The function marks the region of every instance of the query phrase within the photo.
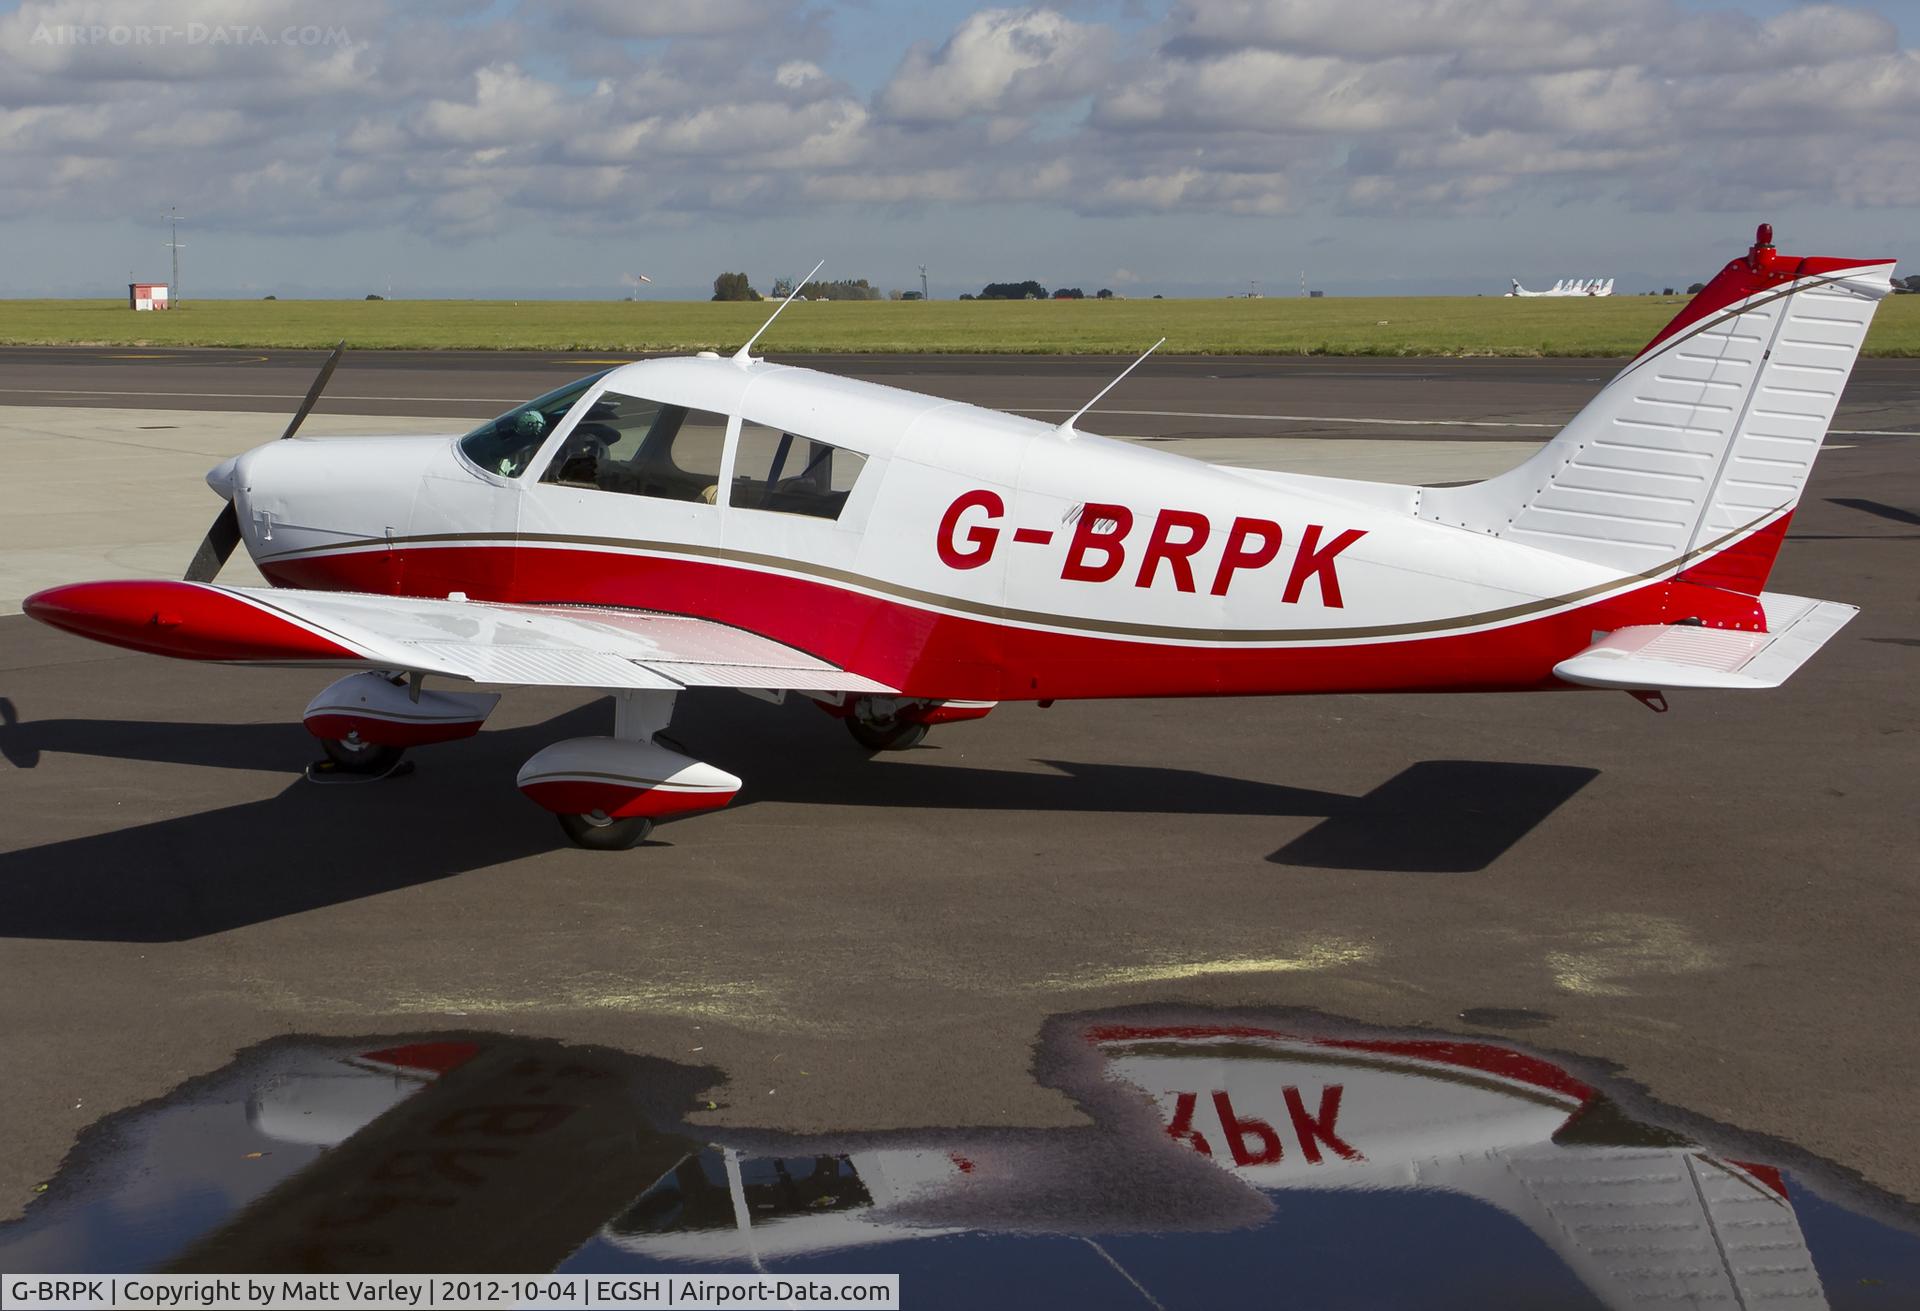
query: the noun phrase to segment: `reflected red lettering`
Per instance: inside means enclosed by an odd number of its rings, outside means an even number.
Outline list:
[[[1236,1117],[1227,1092],[1217,1090],[1211,1097],[1226,1141],[1235,1164],[1241,1167],[1276,1163],[1282,1158],[1282,1144],[1278,1133],[1271,1125],[1258,1119]],[[1258,1150],[1248,1145],[1250,1140],[1259,1142]]]
[[[1305,1159],[1317,1165],[1323,1159],[1319,1148],[1323,1145],[1343,1159],[1358,1159],[1359,1153],[1337,1135],[1336,1124],[1344,1087],[1336,1084],[1322,1087],[1317,1114],[1308,1115],[1298,1088],[1291,1086],[1284,1088],[1283,1095],[1286,1107]]]
[[[1191,1092],[1175,1093],[1175,1109],[1173,1118],[1166,1131],[1168,1136],[1178,1141],[1184,1141],[1201,1155],[1211,1156],[1211,1149],[1205,1137],[1193,1127],[1197,1103],[1197,1094]]]

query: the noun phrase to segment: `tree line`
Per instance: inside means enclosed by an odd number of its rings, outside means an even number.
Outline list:
[[[800,296],[809,300],[847,300],[866,301],[886,299],[889,294],[873,286],[865,278],[809,281],[799,288]],[[764,299],[752,286],[745,272],[727,272],[716,276],[713,285],[712,301],[758,301]],[[794,293],[793,279],[784,277],[775,280],[770,290],[773,299],[784,299]],[[893,292],[893,299],[919,299],[919,292]]]
[[[958,299],[965,300],[1085,299],[1087,294],[1079,287],[1064,287],[1051,291],[1038,281],[1028,280],[1020,282],[997,282],[987,284],[978,295],[963,293]],[[1113,299],[1115,294],[1109,289],[1102,288],[1094,294],[1096,299]]]
[[[918,300],[922,295],[916,291],[884,293],[865,278],[809,281],[800,287],[800,296],[810,300]],[[1079,287],[1063,287],[1051,291],[1036,280],[988,283],[979,294],[963,293],[959,300],[1085,299],[1087,294]],[[712,301],[758,301],[763,299],[744,272],[725,272],[714,278]],[[775,299],[784,299],[794,291],[792,278],[779,278],[774,281],[769,294]],[[1094,294],[1095,299],[1113,299],[1116,293],[1103,287]]]

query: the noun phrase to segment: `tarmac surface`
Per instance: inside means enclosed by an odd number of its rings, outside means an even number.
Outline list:
[[[1622,360],[1155,356],[1142,365],[1087,420],[1087,429],[1115,436],[1239,438],[1289,434],[1395,438],[1413,435],[1495,440],[1550,434],[1623,365]],[[81,347],[0,348],[0,406],[80,406],[292,413],[326,355],[321,351]],[[316,413],[487,418],[586,373],[627,359],[566,352],[349,351]],[[769,358],[1040,417],[1066,418],[1132,361],[1103,356],[774,355]],[[1856,368],[1834,430],[1920,431],[1919,368],[1910,360],[1862,360]]]
[[[1920,362],[1862,362],[1769,587],[1863,606],[1863,613],[1778,692],[1676,695],[1663,716],[1620,694],[1358,697],[1004,706],[983,722],[938,728],[919,750],[869,758],[825,715],[717,691],[683,697],[671,733],[747,783],[730,810],[661,827],[646,848],[614,857],[575,850],[512,786],[517,765],[548,740],[603,730],[603,697],[516,691],[477,740],[416,752],[416,771],[375,785],[318,788],[299,779],[314,750],[297,716],[326,673],[219,669],[94,646],[12,615],[0,619],[0,1026],[0,1220],[26,1206],[89,1125],[222,1067],[262,1040],[476,1031],[588,1043],[715,1070],[715,1107],[694,1117],[717,1132],[844,1133],[955,1127],[1052,1129],[1086,1122],[1082,1106],[1034,1075],[1036,1043],[1058,1017],[1138,1007],[1308,1009],[1363,1024],[1500,1038],[1608,1068],[1661,1102],[1801,1154],[1920,1225],[1916,912],[1920,912]],[[1618,362],[1237,359],[1149,361],[1085,426],[1225,459],[1391,476],[1385,466],[1427,458],[1416,482],[1504,468],[1580,407]],[[178,520],[142,528],[154,572],[218,505],[197,481],[214,446],[265,441],[304,391],[318,352],[0,351],[0,440],[77,452],[95,412],[228,412],[233,429],[150,448],[185,480]],[[317,416],[482,417],[594,367],[585,356],[350,354]],[[799,360],[1042,416],[1071,412],[1119,367],[1087,358]],[[10,487],[0,546],[18,550],[22,508],[116,532],[51,456]]]

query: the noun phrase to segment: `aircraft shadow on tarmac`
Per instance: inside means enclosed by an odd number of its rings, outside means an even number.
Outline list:
[[[1827,502],[1832,505],[1861,512],[1903,526],[1920,527],[1920,516],[1910,511],[1875,500],[1852,497],[1828,497]],[[1858,533],[1793,531],[1788,534],[1789,541],[1907,541],[1920,540],[1920,534],[1908,533]]]
[[[1872,499],[1852,497],[1829,497],[1828,503],[1856,510],[1906,526],[1920,527],[1920,514]]]
[[[316,787],[297,780],[299,768],[317,753],[298,724],[219,724],[73,720],[22,721],[12,704],[0,701],[0,755],[15,769],[36,769],[45,753],[281,772],[293,777],[277,796],[0,854],[0,937],[130,941],[185,940],[379,894],[555,850],[563,840],[546,817],[508,792],[519,764],[548,741],[603,731],[611,715],[607,701],[592,702],[541,723],[485,733],[473,741],[420,753],[420,769],[406,778],[354,787]],[[1596,776],[1592,768],[1447,759],[1416,762],[1362,797],[1156,766],[1041,760],[1053,774],[869,757],[839,738],[813,709],[789,703],[782,712],[727,695],[702,697],[673,731],[749,780],[734,810],[762,802],[901,809],[1325,817],[1265,859],[1292,868],[1467,874],[1488,867]],[[643,852],[597,860],[644,862]]]

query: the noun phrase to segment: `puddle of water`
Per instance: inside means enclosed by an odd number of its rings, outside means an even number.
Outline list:
[[[1056,1020],[1044,1036],[1036,1075],[1084,1108],[1089,1125],[1055,1130],[953,1130],[815,1136],[691,1127],[725,1074],[627,1053],[510,1036],[465,1034],[358,1041],[280,1039],[249,1051],[226,1068],[88,1130],[47,1192],[0,1234],[0,1267],[10,1271],[898,1271],[908,1305],[1056,1306],[1065,1300],[1170,1307],[1277,1301],[1319,1307],[1692,1305],[1886,1307],[1920,1302],[1920,1219],[1809,1157],[1650,1106],[1634,1089],[1501,1041],[1389,1033],[1313,1017],[1146,1017],[1131,1013]]]

